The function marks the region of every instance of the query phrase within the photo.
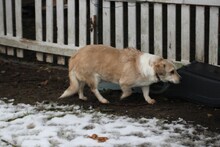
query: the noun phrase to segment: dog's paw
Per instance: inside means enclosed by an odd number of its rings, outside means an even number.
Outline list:
[[[150,99],[146,101],[150,104],[155,104],[157,102],[153,99]]]
[[[106,104],[110,103],[108,100],[104,99],[103,98],[100,102],[104,104]]]
[[[86,101],[87,99],[87,97],[83,96],[85,97],[79,97],[79,99]]]

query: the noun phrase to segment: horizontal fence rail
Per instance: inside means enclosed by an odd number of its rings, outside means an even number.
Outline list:
[[[220,66],[220,27],[219,17],[220,7],[220,0],[125,0],[34,0],[0,0],[0,53],[21,58],[25,58],[28,54],[28,51],[34,51],[36,60],[60,64],[66,64],[69,56],[81,47],[90,44],[102,44],[114,46],[118,48],[134,47],[143,51],[159,55],[174,61],[188,63],[194,60]]]

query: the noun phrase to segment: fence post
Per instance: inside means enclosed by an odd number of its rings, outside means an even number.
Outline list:
[[[141,50],[145,52],[149,53],[149,5],[148,3],[144,3],[142,4],[141,5]]]
[[[57,14],[56,18],[57,16],[57,43],[61,45],[65,44],[64,43],[64,1],[62,0],[57,0],[56,8]],[[59,56],[57,58],[57,63],[63,65],[65,65],[65,57]]]
[[[53,41],[53,34],[54,36],[53,29],[53,2],[56,2],[52,0],[46,0],[46,42],[48,42],[52,43]],[[53,55],[50,54],[46,54],[46,62],[53,63]]]
[[[189,51],[190,45],[190,6],[186,5],[182,5],[181,8],[181,62],[189,62],[189,58],[190,50]]]
[[[13,20],[12,7],[12,0],[7,0],[5,1],[6,7],[5,6],[6,10],[6,17],[7,15],[6,20],[6,35],[10,37],[14,36],[13,35],[13,22],[12,18]],[[7,48],[7,54],[13,56],[14,54],[14,48],[8,47]]]
[[[16,22],[16,37],[21,38],[22,38],[23,34],[22,29],[22,5],[21,0],[15,0],[15,14],[16,18],[15,16]],[[17,55],[17,57],[22,58],[24,57],[23,50],[21,49],[16,49]]]
[[[218,63],[218,35],[219,19],[219,8],[217,7],[210,7],[210,18],[209,35],[209,64],[212,64],[217,65]]]
[[[3,22],[1,23],[0,24],[0,36],[4,36],[5,35],[4,22],[3,24],[4,20],[4,15],[3,6],[4,8],[3,4],[3,0],[0,0],[0,22]],[[6,52],[6,48],[2,46],[0,46],[0,53],[1,53],[5,54]]]
[[[123,35],[124,37],[123,25],[124,27],[123,22],[123,3],[121,2],[115,2],[115,40],[116,48],[123,48],[124,46],[124,38]]]
[[[110,28],[111,30],[111,25],[110,25],[111,23],[111,19],[110,21],[111,16],[110,11],[110,2],[106,1],[103,1],[103,44],[107,45],[111,45],[111,32]]]
[[[205,14],[204,7],[202,6],[196,6],[196,54],[195,52],[196,56],[196,60],[201,61],[203,62],[204,60],[204,45],[205,39],[204,41],[205,27]]]
[[[162,56],[162,4],[155,3],[154,6],[154,53],[157,55]]]
[[[175,62],[176,58],[176,5],[172,4],[168,4],[167,9],[167,23],[168,21],[167,30],[167,47],[168,59],[174,60]]]
[[[36,36],[36,40],[40,42],[43,40],[42,37],[42,10],[41,12],[42,8],[42,0],[35,0],[35,24]],[[38,53],[37,51],[36,56],[37,60],[39,61],[43,61],[43,53]]]

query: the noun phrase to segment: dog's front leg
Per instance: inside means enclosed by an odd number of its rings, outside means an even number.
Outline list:
[[[150,98],[149,93],[149,86],[144,86],[143,88],[142,86],[142,91],[145,99],[149,104],[153,104],[157,102],[155,100]]]

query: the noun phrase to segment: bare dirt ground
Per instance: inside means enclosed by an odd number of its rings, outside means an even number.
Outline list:
[[[143,117],[150,118],[155,117],[161,119],[166,119],[170,121],[175,120],[181,118],[187,121],[196,125],[198,124],[208,128],[208,130],[216,132],[220,132],[220,109],[208,107],[202,105],[196,104],[179,99],[178,98],[174,99],[165,98],[161,96],[150,96],[158,101],[155,105],[150,105],[145,102],[142,94],[134,94],[121,102],[119,99],[121,92],[117,91],[107,90],[101,92],[111,103],[106,105],[99,103],[95,96],[91,92],[87,86],[85,89],[85,94],[88,98],[88,101],[83,101],[78,99],[78,95],[73,96],[69,98],[58,100],[58,98],[62,93],[68,86],[69,82],[68,77],[67,67],[56,66],[47,64],[21,62],[14,59],[8,59],[8,57],[0,56],[0,97],[5,97],[15,99],[15,103],[19,103],[34,104],[37,102],[48,101],[48,102],[52,101],[61,104],[74,104],[79,105],[86,109],[91,107],[105,113],[108,113],[118,115],[126,115],[130,117],[139,118]]]

